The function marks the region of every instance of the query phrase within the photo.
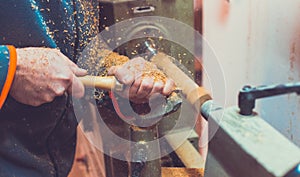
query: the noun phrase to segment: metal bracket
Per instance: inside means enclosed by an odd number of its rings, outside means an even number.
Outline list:
[[[253,87],[249,86],[244,86],[242,90],[239,92],[238,101],[238,105],[240,109],[240,114],[243,115],[251,115],[253,114],[253,110],[255,107],[255,103],[256,99],[268,97],[285,94],[296,92],[299,96],[300,92],[300,82],[298,83],[292,83],[276,85],[266,86]]]

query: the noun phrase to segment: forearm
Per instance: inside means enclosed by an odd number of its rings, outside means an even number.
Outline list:
[[[13,81],[14,75],[15,75],[17,59],[16,55],[16,51],[14,47],[12,46],[0,45],[0,110],[3,105],[6,99]]]

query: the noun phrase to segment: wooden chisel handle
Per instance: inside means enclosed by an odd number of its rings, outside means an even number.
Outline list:
[[[123,84],[119,83],[115,77],[113,76],[108,76],[104,77],[98,76],[92,76],[88,75],[88,76],[79,77],[84,86],[98,88],[104,90],[111,90],[122,91],[124,87]]]
[[[155,64],[160,69],[169,77],[174,80],[176,84],[182,91],[185,94],[188,101],[197,108],[199,109],[203,103],[207,101],[212,99],[209,92],[204,88],[199,86],[190,78],[180,69],[172,62],[173,58],[163,53],[157,53],[156,55],[152,57],[151,62]]]

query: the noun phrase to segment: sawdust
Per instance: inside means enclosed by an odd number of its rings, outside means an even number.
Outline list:
[[[113,66],[114,66],[122,65],[129,61],[129,58],[125,56],[121,55],[120,55],[117,53],[113,52],[111,53],[107,56],[104,58],[103,63],[103,67],[105,67],[109,69],[110,68]]]
[[[119,66],[123,65],[130,60],[128,57],[124,56],[114,52],[110,52],[109,54],[104,57],[102,61],[100,61],[101,68],[106,68],[105,74],[107,74],[108,69],[112,67],[113,66]],[[149,77],[153,77],[154,79],[154,81],[161,81],[165,83],[167,79],[166,75],[160,70],[152,63],[147,61],[145,61],[142,71],[142,78]],[[133,68],[138,70],[141,67],[138,65],[133,65]],[[103,51],[106,52],[108,51]]]
[[[165,83],[167,79],[166,75],[160,70],[156,68],[156,66],[152,63],[147,61],[145,64],[145,66],[143,70],[142,76],[143,78],[146,77],[153,77],[154,79],[154,81],[163,81]]]

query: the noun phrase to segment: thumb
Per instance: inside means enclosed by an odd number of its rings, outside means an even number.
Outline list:
[[[80,68],[77,66],[71,66],[71,69],[75,76],[79,76],[78,77],[87,75],[87,73],[88,75],[87,70]]]
[[[76,76],[84,76],[88,74],[87,70],[80,68],[77,67],[74,73]]]
[[[108,71],[108,75],[115,75],[116,72],[119,67],[120,66],[113,66],[109,68]]]
[[[82,98],[84,96],[84,92],[85,92],[84,86],[80,80],[75,76],[74,75],[72,82],[72,83],[69,87],[67,91],[68,91],[69,94],[71,94],[76,98]]]
[[[63,57],[67,63],[67,64],[73,73],[77,76],[83,76],[87,75],[87,71],[84,69],[78,67],[78,66],[65,56],[63,54]]]

